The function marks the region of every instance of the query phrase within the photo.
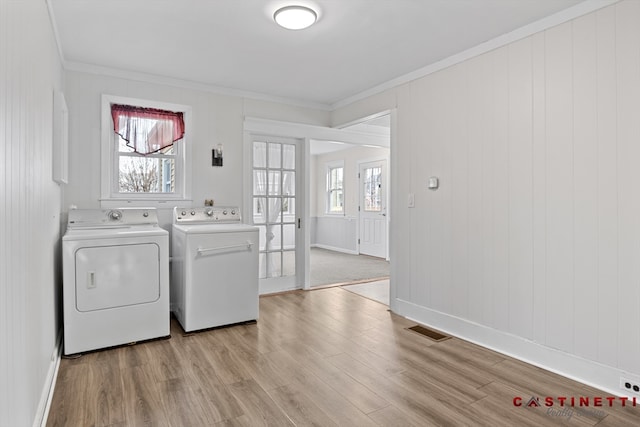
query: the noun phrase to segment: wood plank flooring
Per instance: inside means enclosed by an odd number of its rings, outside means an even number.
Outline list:
[[[260,318],[257,324],[234,326],[185,335],[177,322],[172,320],[172,339],[154,341],[85,354],[78,359],[62,359],[47,426],[420,426],[542,426],[546,425],[607,426],[640,426],[640,405],[623,407],[618,402],[611,407],[570,408],[524,407],[531,397],[562,396],[607,397],[606,393],[455,338],[436,343],[405,328],[416,324],[389,312],[387,306],[335,287],[310,291],[300,291],[264,297],[260,299]],[[523,398],[523,407],[513,406],[515,396]]]

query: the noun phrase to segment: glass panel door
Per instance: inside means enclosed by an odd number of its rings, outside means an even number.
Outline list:
[[[297,227],[296,204],[296,143],[274,142],[266,139],[253,141],[253,189],[252,193],[253,207],[253,221],[260,231],[259,266],[260,279],[269,279],[291,277],[295,283],[296,267],[296,233]]]

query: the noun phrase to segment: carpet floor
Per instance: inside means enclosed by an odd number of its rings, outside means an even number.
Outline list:
[[[381,258],[372,257],[364,255],[354,255],[318,248],[311,248],[310,255],[310,279],[312,287],[327,285],[331,284],[359,282],[375,279],[385,278],[389,276],[390,267],[389,262]]]

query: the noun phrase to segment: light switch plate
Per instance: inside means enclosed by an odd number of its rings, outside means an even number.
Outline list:
[[[428,178],[428,189],[433,190],[434,190],[438,189],[439,185],[439,181],[438,177],[433,176]]]
[[[409,193],[408,196],[408,207],[410,208],[414,208],[415,206],[415,197],[414,193]]]

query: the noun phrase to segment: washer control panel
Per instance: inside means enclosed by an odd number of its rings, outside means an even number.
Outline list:
[[[69,210],[68,223],[68,228],[95,228],[124,227],[138,225],[158,225],[158,220],[156,208],[116,208],[114,209],[73,209]]]
[[[215,207],[194,207],[196,208],[178,207],[174,207],[174,223],[180,224],[199,223],[241,223],[241,218],[240,209],[237,207],[223,206]]]

